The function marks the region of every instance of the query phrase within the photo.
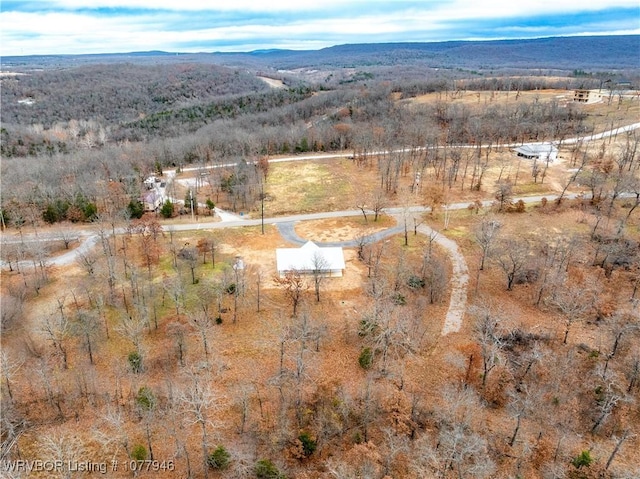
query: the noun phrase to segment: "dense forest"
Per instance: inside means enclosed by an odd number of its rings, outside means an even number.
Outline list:
[[[2,249],[0,396],[2,402],[0,474],[10,477],[189,477],[338,479],[439,478],[633,479],[640,474],[640,130],[633,127],[640,115],[638,36],[495,42],[448,42],[440,44],[349,45],[312,52],[176,55],[161,53],[3,59],[2,69],[1,191]],[[319,256],[310,271],[276,272],[274,249],[309,240],[344,245],[344,277],[326,277]],[[528,142],[555,146],[558,159],[518,157],[513,148]],[[573,101],[573,89],[592,89],[598,100],[588,104]],[[149,193],[162,192],[162,202],[148,206]],[[39,464],[43,469],[30,474],[23,464]]]

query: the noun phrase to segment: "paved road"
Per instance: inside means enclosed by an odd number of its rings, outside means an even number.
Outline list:
[[[640,129],[640,123],[634,123],[596,134],[582,136],[553,141],[552,140],[537,142],[527,142],[527,144],[545,144],[552,143],[573,144],[601,139]],[[270,158],[268,163],[274,163],[298,161],[318,160],[348,158],[352,156],[352,152],[343,152],[341,153],[311,154],[277,158]],[[471,148],[476,149],[484,145],[441,145],[439,146],[428,146],[413,148],[406,147],[393,150],[382,150],[367,152],[366,156],[373,156],[392,153],[404,153],[418,150],[419,151],[434,149],[453,148]],[[207,169],[223,168],[236,166],[239,163],[231,162],[230,163],[182,168],[181,172],[192,172]],[[500,143],[491,145],[492,148],[513,148],[521,146],[524,143]]]
[[[452,292],[450,304],[442,334],[459,331],[466,305],[468,270],[464,258],[459,252],[456,243],[441,235],[437,235],[436,240],[448,253],[453,265]],[[285,239],[297,245],[306,242],[294,232],[294,224],[299,221],[354,216],[362,214],[360,210],[337,211],[288,216],[264,219],[264,224],[275,224]],[[164,226],[163,230],[183,231],[205,229],[214,229],[261,225],[262,219],[245,219],[227,211],[215,209],[222,221],[215,223],[189,223]],[[62,266],[72,264],[78,256],[91,250],[98,242],[99,238],[97,234],[86,231],[78,232],[80,245],[76,248],[47,261],[49,265]],[[597,134],[564,140],[565,144],[604,138],[640,128],[640,122]],[[269,160],[275,162],[344,158],[346,154],[321,154],[319,155],[305,155]],[[2,233],[2,244],[15,243],[26,241],[59,240],[62,238],[56,234],[42,235],[37,239],[29,236],[22,238],[9,237]],[[371,235],[367,239],[374,242],[399,233],[404,229],[399,225]],[[551,201],[557,198],[557,194],[513,198],[516,202],[521,199],[527,204],[540,202],[544,196]],[[353,247],[358,245],[357,239],[352,241],[321,243],[327,246],[338,246]],[[406,211],[402,208],[388,208],[383,212],[397,217]],[[458,210],[468,208],[469,202],[446,205],[448,209]],[[406,210],[412,213],[429,211],[427,207],[414,206]],[[423,225],[418,230],[427,235],[433,234],[432,230]],[[487,200],[482,202],[485,207],[491,205],[493,201]],[[566,194],[567,199],[576,198],[577,194]],[[198,170],[198,167],[182,169],[184,171]],[[125,230],[116,228],[116,234],[122,234]],[[6,262],[1,262],[0,266],[7,267]],[[218,166],[234,166],[233,162],[229,164]]]
[[[300,238],[295,231],[295,225],[298,221],[289,221],[275,224],[283,238],[292,243],[301,245],[307,242],[307,239]],[[368,244],[375,243],[389,237],[403,232],[403,226],[399,224],[395,226],[369,235],[364,238],[364,241]],[[323,242],[313,241],[321,247],[357,247],[361,242],[357,239],[333,242]]]

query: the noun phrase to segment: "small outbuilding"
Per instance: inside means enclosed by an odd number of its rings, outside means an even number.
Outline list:
[[[525,144],[519,147],[514,150],[518,156],[534,160],[548,161],[552,162],[557,159],[558,151],[557,147],[550,143],[534,143],[530,144]]]
[[[276,254],[277,270],[280,277],[284,277],[287,272],[294,270],[301,274],[315,274],[319,272],[321,275],[329,277],[340,277],[344,274],[345,266],[344,254],[342,247],[321,247],[310,241],[309,241],[299,248],[276,248]]]
[[[595,103],[601,101],[603,97],[602,90],[576,89],[574,92],[574,96],[573,101],[580,103]]]

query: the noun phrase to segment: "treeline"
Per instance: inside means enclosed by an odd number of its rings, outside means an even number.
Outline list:
[[[452,74],[448,77],[436,80],[421,80],[417,79],[400,81],[394,84],[393,91],[400,93],[405,97],[411,97],[435,92],[478,91],[494,91],[511,92],[553,89],[569,90],[580,87],[584,84],[584,79],[577,80],[569,78],[552,79],[542,76],[486,77],[482,76],[470,79],[466,76],[456,79]],[[593,80],[595,87],[597,82]]]

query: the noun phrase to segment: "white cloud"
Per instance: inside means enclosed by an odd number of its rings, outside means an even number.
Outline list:
[[[190,0],[183,2],[178,2],[174,0],[45,0],[48,8],[59,8],[71,10],[90,8],[117,8],[185,11],[227,11],[250,12],[297,11],[322,10],[331,7],[337,7],[346,3],[358,3],[362,4],[371,3],[364,0],[359,0],[347,2],[343,0],[304,1],[296,0],[270,0],[266,2],[254,0]]]
[[[399,16],[381,17],[368,16],[352,19],[326,19],[307,22],[298,22],[281,25],[256,24],[183,31],[173,31],[165,28],[164,18],[152,15],[130,18],[126,17],[96,18],[85,14],[59,13],[38,14],[9,12],[3,15],[3,24],[8,25],[3,30],[2,55],[17,55],[88,52],[99,53],[153,49],[175,50],[175,45],[194,44],[210,45],[219,42],[225,44],[232,41],[239,45],[223,48],[218,50],[241,50],[243,45],[251,45],[255,48],[321,48],[335,43],[311,38],[316,37],[341,37],[348,41],[362,35],[402,34],[408,27],[435,30],[438,26],[424,18],[414,22],[402,22]],[[269,47],[255,42],[255,37],[270,42]],[[191,51],[203,50],[194,46]]]
[[[395,3],[391,1],[362,0],[350,1],[330,0],[307,2],[296,0],[273,0],[266,2],[251,0],[218,1],[190,0],[181,3],[174,0],[50,0],[41,3],[47,7],[41,11],[0,11],[0,45],[3,55],[122,52],[157,49],[171,51],[186,51],[183,45],[192,45],[188,51],[238,51],[263,48],[319,48],[338,43],[354,43],[364,41],[428,41],[448,39],[469,39],[481,35],[482,22],[510,18],[518,19],[533,15],[551,18],[555,15],[614,7],[637,8],[637,0],[606,0],[587,2],[583,0],[533,0],[528,2],[497,0],[470,1],[466,0],[436,0]],[[614,22],[596,24],[591,14],[591,20],[584,23],[553,28],[559,34],[574,34],[580,30],[598,33],[626,31],[637,33],[638,16]],[[544,26],[524,24],[504,20],[501,28],[492,28],[484,39],[535,35],[546,30]],[[471,34],[456,27],[456,22],[476,22],[479,27]],[[225,15],[216,16],[215,10],[234,12],[234,23],[224,25]],[[283,12],[274,25],[266,22],[274,16],[261,16],[259,11],[267,9],[269,13]],[[206,12],[193,19],[193,10],[210,10],[212,28],[206,22]],[[109,12],[94,13],[91,9],[74,11],[83,7],[116,9]],[[250,12],[250,27],[242,18],[241,12]],[[361,15],[353,15],[353,5],[360,6]],[[128,13],[120,7],[143,10]],[[296,13],[313,10],[313,14]],[[203,24],[207,27],[185,26]],[[171,10],[160,12],[154,9]]]
[[[129,8],[154,10],[156,9],[182,11],[217,11],[264,12],[285,11],[289,12],[308,11],[329,11],[339,7],[345,9],[352,5],[364,8],[380,5],[391,11],[397,8],[393,1],[385,0],[324,0],[318,1],[282,0],[270,0],[266,2],[254,0],[190,0],[186,2],[177,2],[173,0],[44,0],[48,8],[80,9],[89,8]],[[613,8],[638,8],[637,0],[533,0],[527,1],[501,0],[456,0],[452,1],[434,0],[415,0],[399,4],[429,10],[435,9],[452,13],[456,16],[462,15],[482,18],[487,16],[498,17],[509,15],[524,15],[579,11],[594,11]]]

